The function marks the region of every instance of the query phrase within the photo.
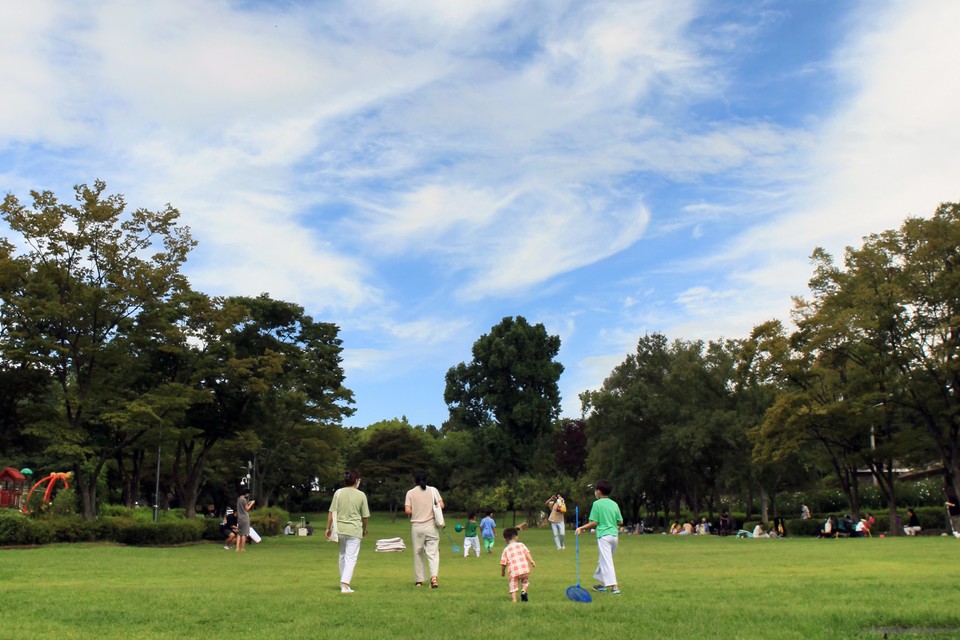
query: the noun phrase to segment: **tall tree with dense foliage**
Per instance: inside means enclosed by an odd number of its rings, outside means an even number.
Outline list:
[[[742,458],[742,429],[738,431],[732,391],[734,361],[729,344],[676,341],[670,344],[662,333],[641,337],[635,352],[613,370],[600,389],[581,394],[587,425],[589,448],[588,468],[591,474],[610,478],[618,488],[625,509],[633,519],[639,518],[641,506],[672,508],[678,513],[683,501],[696,512],[719,508],[720,486],[733,458]]]
[[[314,321],[301,306],[262,295],[257,297],[232,297],[209,306],[201,305],[192,326],[203,331],[183,354],[194,392],[207,395],[187,412],[177,434],[177,457],[174,472],[177,489],[191,514],[201,481],[205,458],[219,442],[239,438],[243,455],[234,466],[250,462],[254,497],[265,507],[287,487],[308,484],[316,480],[332,483],[342,462],[336,452],[340,441],[339,427],[343,417],[352,414],[352,393],[345,387],[338,326]]]
[[[169,205],[158,211],[139,209],[128,212],[122,195],[106,195],[106,185],[98,180],[93,186],[81,185],[74,188],[77,204],[62,204],[51,191],[31,192],[32,206],[24,205],[9,193],[0,206],[0,213],[25,250],[18,254],[7,250],[0,257],[0,273],[4,274],[0,302],[5,328],[0,346],[5,360],[50,372],[57,392],[56,418],[30,426],[32,432],[46,441],[48,453],[58,457],[73,470],[85,517],[94,517],[98,480],[106,462],[119,450],[138,440],[155,424],[166,398],[152,389],[134,389],[124,384],[131,339],[141,328],[140,321],[146,307],[158,306],[186,284],[179,271],[194,243],[187,228],[178,225],[180,213]]]
[[[542,324],[530,325],[524,317],[506,317],[473,344],[471,362],[458,364],[447,372],[444,397],[451,414],[450,424],[479,432],[484,447],[490,455],[491,470],[524,473],[541,465],[551,469],[553,465],[546,437],[552,430],[560,409],[559,379],[564,367],[555,360],[560,348],[560,337],[549,335]]]

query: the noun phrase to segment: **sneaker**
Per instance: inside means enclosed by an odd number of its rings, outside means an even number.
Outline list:
[[[522,592],[521,595],[521,601],[524,602],[528,602],[529,600],[528,595],[526,592]]]
[[[618,589],[613,589],[611,592],[611,594],[616,595],[620,595],[621,593],[622,592]]]
[[[230,549],[229,545],[224,545],[223,549],[228,550]]]
[[[348,587],[341,587],[341,593],[353,593],[355,592],[352,588]]]
[[[597,584],[593,586],[593,590],[599,592],[606,592],[607,590],[605,586]]]

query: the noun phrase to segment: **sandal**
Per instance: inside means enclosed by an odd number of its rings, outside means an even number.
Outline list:
[[[422,587],[422,582],[415,582],[415,587],[419,588]]]
[[[439,587],[437,577],[433,576],[430,581],[430,588],[432,589],[436,589]]]

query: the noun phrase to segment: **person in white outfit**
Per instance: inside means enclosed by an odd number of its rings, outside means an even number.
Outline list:
[[[907,508],[908,521],[907,525],[902,528],[907,536],[915,536],[921,532],[922,530],[919,520],[913,508]]]

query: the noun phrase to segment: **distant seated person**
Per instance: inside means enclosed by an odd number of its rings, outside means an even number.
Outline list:
[[[856,525],[858,521],[854,519],[852,515],[848,514],[844,514],[844,515],[838,524],[838,529],[840,534],[846,536],[851,536],[856,530]]]
[[[294,535],[294,533],[292,525],[293,525],[292,521],[287,521],[287,522],[284,528],[283,533],[285,535]]]
[[[680,524],[676,521],[674,521],[671,525],[669,532],[672,535],[676,535],[680,533],[681,529]]]
[[[307,533],[308,537],[309,536],[313,535],[314,531],[314,530],[312,526],[309,521],[305,521],[305,526]]]
[[[233,509],[228,508],[225,513],[224,519],[220,522],[220,531],[224,538],[225,544],[224,548],[229,550],[231,544],[235,543],[238,529],[238,520]]]
[[[774,518],[772,531],[770,533],[772,537],[779,537],[781,538],[786,536],[785,526],[785,522],[783,518],[779,516]]]
[[[866,518],[862,518],[854,525],[854,531],[851,537],[871,537],[869,522]]]
[[[771,536],[766,532],[764,531],[762,523],[758,523],[754,528],[752,535],[753,538],[768,538]]]
[[[685,522],[682,527],[678,535],[694,535],[694,526],[691,520],[690,522]]]
[[[710,526],[706,518],[707,517],[702,517],[701,522],[697,525],[697,529],[696,533],[699,535],[710,535]]]
[[[827,517],[823,525],[818,534],[818,537],[823,538],[832,538],[837,536],[837,526],[835,518],[832,515]]]
[[[908,536],[917,536],[922,530],[919,520],[913,508],[908,508],[907,511],[908,521],[907,525],[903,527],[904,533]]]

